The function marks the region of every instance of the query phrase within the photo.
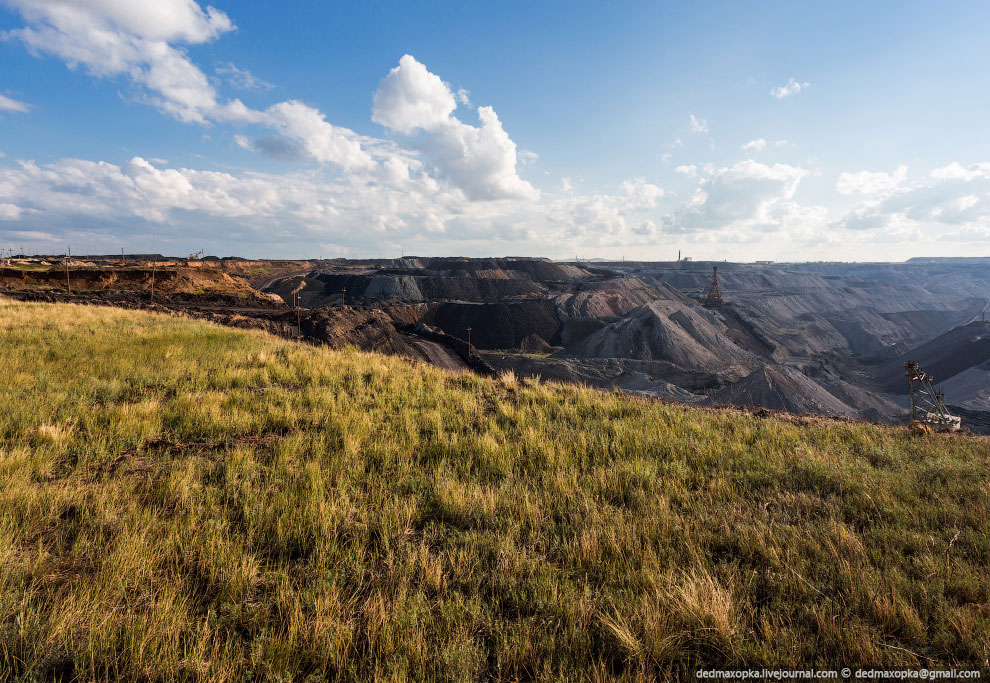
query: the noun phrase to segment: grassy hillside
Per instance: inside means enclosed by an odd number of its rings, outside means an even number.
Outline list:
[[[954,437],[910,437],[905,430],[827,421],[806,424],[650,402],[559,385],[486,380],[371,354],[320,349],[185,319],[98,307],[0,303],[0,677],[76,676],[83,678],[337,680],[515,680],[652,679],[667,671],[692,678],[697,665],[986,665],[990,650],[990,440]]]

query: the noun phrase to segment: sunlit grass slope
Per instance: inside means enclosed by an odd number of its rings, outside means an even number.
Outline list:
[[[0,312],[0,678],[69,678],[348,680],[545,680],[693,678],[696,665],[984,665],[990,652],[990,448],[986,439],[909,436],[905,430],[836,422],[802,424],[637,400],[568,386],[481,379],[366,353],[320,349],[180,318],[104,308],[5,303]]]

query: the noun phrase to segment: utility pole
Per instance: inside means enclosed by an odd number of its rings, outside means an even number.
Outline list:
[[[299,295],[298,291],[293,293],[294,299],[294,305],[296,309],[297,315],[297,334],[300,339],[302,337],[301,322],[301,310],[299,306]]]
[[[467,334],[468,352],[468,358],[470,358],[472,355],[471,334],[472,328],[467,326],[466,330]]]
[[[341,306],[342,308],[346,306],[346,287],[342,288],[341,299]]]
[[[65,260],[65,271],[67,287],[67,292],[71,293],[71,290],[69,274],[69,260],[68,255]]]
[[[151,285],[151,301],[153,304],[154,297],[155,275],[156,268],[157,262],[157,256],[153,261],[153,267]]]

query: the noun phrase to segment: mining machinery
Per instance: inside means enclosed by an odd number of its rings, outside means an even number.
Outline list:
[[[910,361],[905,364],[905,372],[910,384],[910,394],[912,427],[917,427],[924,431],[947,432],[957,431],[961,429],[961,417],[950,415],[944,403],[944,395],[933,386],[933,377],[926,372],[916,362]]]
[[[722,294],[720,289],[717,272],[717,266],[713,266],[713,274],[710,288],[704,305],[707,307],[721,307],[723,304]]]

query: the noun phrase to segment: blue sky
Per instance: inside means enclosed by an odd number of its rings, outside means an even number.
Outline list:
[[[526,255],[669,259],[680,249],[696,258],[838,260],[901,259],[916,255],[990,255],[990,146],[987,134],[990,6],[978,2],[936,6],[927,3],[301,3],[219,2],[213,7],[187,0],[0,0],[0,246],[73,252],[154,251],[274,256],[439,255]]]

